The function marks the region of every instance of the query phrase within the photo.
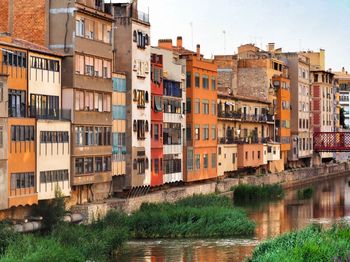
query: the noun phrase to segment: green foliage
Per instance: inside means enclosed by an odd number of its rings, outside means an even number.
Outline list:
[[[64,216],[66,212],[65,199],[59,187],[56,187],[55,192],[55,198],[49,201],[40,201],[38,205],[36,206],[34,210],[34,214],[37,216],[41,216],[45,219],[43,219],[43,224],[46,229],[50,230],[62,221]]]
[[[310,187],[302,189],[299,189],[297,192],[297,196],[299,200],[303,200],[312,198],[314,191],[314,189]]]
[[[269,185],[259,185],[261,186],[251,185],[242,184],[230,189],[234,191],[234,199],[235,203],[247,203],[254,202],[257,200],[275,200],[282,199],[284,195],[284,192],[282,186],[277,184]]]
[[[319,225],[312,225],[301,231],[288,233],[271,240],[269,240],[261,244],[254,250],[253,255],[248,261],[253,262],[257,261],[261,262],[270,261],[289,261],[298,262],[307,261],[305,262],[332,261],[338,257],[342,258],[344,262],[350,252],[350,226],[343,224],[336,224],[331,229],[325,230]]]
[[[0,222],[0,256],[5,253],[5,252],[10,244],[10,243],[15,242],[18,236],[11,228],[11,224],[7,221],[2,221],[4,222]]]
[[[255,223],[248,218],[246,214],[242,210],[232,207],[232,203],[228,198],[214,195],[205,196],[203,195],[198,195],[179,201],[173,204],[168,203],[160,204],[143,204],[139,211],[135,212],[130,218],[130,226],[133,236],[137,238],[167,238],[190,237],[213,237],[236,236],[242,236],[253,235],[255,230]]]

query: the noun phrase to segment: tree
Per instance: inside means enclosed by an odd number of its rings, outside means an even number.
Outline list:
[[[46,229],[51,230],[56,225],[62,221],[66,211],[65,199],[60,188],[56,186],[55,193],[55,198],[51,200],[39,202],[38,206],[36,207],[34,211],[35,215],[44,217],[43,218],[43,225]]]

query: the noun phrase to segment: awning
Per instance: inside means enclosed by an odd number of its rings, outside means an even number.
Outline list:
[[[161,97],[157,96],[155,96],[154,99],[154,103],[155,111],[160,112],[162,111]]]

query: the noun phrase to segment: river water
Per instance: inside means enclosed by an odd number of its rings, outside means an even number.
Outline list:
[[[305,188],[310,186],[314,188],[314,193],[312,198],[307,200],[298,200],[297,192],[301,187],[285,192],[285,196],[283,200],[276,202],[244,207],[252,219],[257,223],[256,234],[254,238],[246,239],[229,238],[227,239],[191,239],[169,240],[130,241],[116,259],[117,261],[126,262],[189,262],[206,261],[210,262],[223,261],[241,261],[250,256],[252,251],[257,244],[265,239],[280,235],[280,234],[303,228],[311,223],[315,223],[330,224],[341,219],[350,220],[350,175],[348,176],[320,182],[304,186]]]

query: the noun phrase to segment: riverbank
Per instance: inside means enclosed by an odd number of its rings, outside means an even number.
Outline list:
[[[144,195],[125,199],[117,198],[112,198],[100,203],[89,203],[71,207],[72,212],[77,212],[83,214],[85,223],[90,223],[100,217],[104,217],[109,210],[118,210],[130,214],[138,210],[143,203],[161,203],[165,202],[172,203],[195,194],[207,194],[218,193],[232,197],[232,193],[231,188],[240,184],[250,184],[254,185],[273,184],[281,184],[285,188],[291,188],[317,181],[343,176],[350,172],[350,165],[348,161],[341,163],[324,165],[319,167],[305,168],[285,171],[281,173],[274,174],[258,175],[235,178],[228,178],[217,181],[212,181],[199,183],[178,187],[174,187],[154,192]]]
[[[143,204],[139,210],[130,216],[116,211],[111,211],[102,219],[87,225],[75,225],[59,222],[51,227],[53,229],[34,234],[20,234],[13,231],[9,225],[0,224],[0,262],[7,261],[108,261],[128,239],[174,238],[221,237],[250,237],[254,235],[255,229],[255,224],[242,209],[233,207],[232,200],[226,197],[215,195],[197,195],[179,201],[175,203],[151,204]]]
[[[253,256],[247,262],[289,261],[291,262],[318,261],[348,261],[350,254],[350,226],[342,223],[341,224],[333,225],[331,229],[323,229],[321,225],[312,225],[303,230],[289,233],[280,236],[274,239],[261,243],[253,252]]]

